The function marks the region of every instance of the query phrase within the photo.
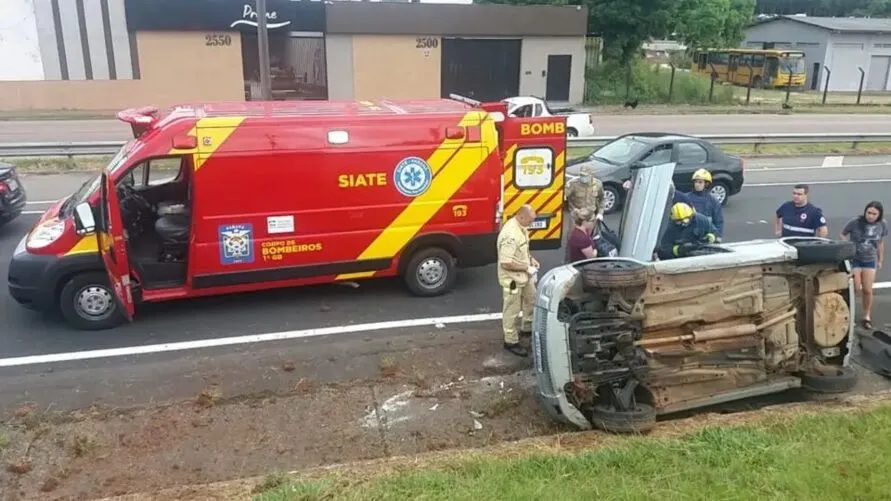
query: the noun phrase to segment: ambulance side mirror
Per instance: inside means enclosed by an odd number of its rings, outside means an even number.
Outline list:
[[[74,216],[76,233],[79,235],[95,232],[95,220],[91,206],[87,202],[76,205]]]

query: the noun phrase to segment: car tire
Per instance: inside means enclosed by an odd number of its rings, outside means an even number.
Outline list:
[[[569,127],[571,128],[567,128],[567,136],[570,137],[578,137],[578,132],[575,128]]]
[[[595,427],[608,432],[615,433],[642,433],[648,431],[653,428],[656,423],[656,411],[652,406],[645,404],[637,403],[634,410],[628,411],[621,411],[617,410],[611,406],[600,404],[594,405],[591,412],[591,422]]]
[[[405,269],[404,279],[409,290],[415,295],[421,297],[431,297],[441,295],[449,291],[454,284],[456,272],[456,259],[450,252],[438,247],[430,247],[419,250],[412,255]]]
[[[581,270],[583,281],[583,287],[592,289],[633,287],[645,285],[648,280],[648,268],[641,264],[629,261],[619,261],[605,260],[603,261],[595,261],[582,266]]]
[[[79,330],[104,330],[113,328],[123,323],[125,318],[110,286],[108,276],[103,272],[89,272],[76,275],[67,281],[61,290],[59,296],[59,309],[63,317],[69,325]]]
[[[714,198],[714,192],[716,188],[721,192],[723,192],[723,198],[715,197],[718,201],[719,200],[722,206],[726,205],[729,199],[730,187],[729,183],[722,181],[715,181],[712,185],[709,190]]]
[[[853,258],[855,253],[855,247],[853,243],[849,241],[829,240],[807,239],[790,239],[785,241],[797,249],[797,263],[802,265],[817,264],[838,264]]]
[[[612,185],[603,185],[604,197],[604,207],[603,214],[613,214],[621,208],[622,196],[620,189]],[[608,201],[612,199],[612,203]],[[611,203],[611,205],[607,204]]]
[[[832,394],[845,393],[853,390],[858,381],[858,376],[855,370],[850,367],[834,366],[826,366],[817,370],[811,370],[801,376],[802,388],[808,392],[820,394]]]

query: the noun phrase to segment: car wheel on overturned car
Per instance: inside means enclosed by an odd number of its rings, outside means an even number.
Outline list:
[[[789,239],[785,241],[797,249],[797,262],[802,265],[813,264],[838,264],[854,257],[855,249],[853,242],[836,240],[796,239]]]
[[[828,365],[817,368],[814,368],[804,373],[801,377],[802,388],[808,392],[820,394],[831,394],[844,393],[850,391],[856,386],[858,379],[856,371],[852,367],[834,366]]]
[[[602,288],[633,287],[645,285],[648,279],[647,267],[639,263],[628,261],[610,261],[605,260],[592,262],[581,267],[583,286],[587,288]]]
[[[591,411],[591,421],[594,426],[605,431],[615,433],[640,433],[648,431],[656,424],[656,411],[652,406],[638,402],[633,410],[625,411],[620,411],[609,405],[600,404],[594,405]]]

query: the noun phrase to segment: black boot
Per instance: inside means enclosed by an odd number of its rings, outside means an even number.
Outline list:
[[[527,349],[519,343],[510,344],[508,343],[504,343],[504,348],[508,351],[515,355],[522,357],[527,357],[529,354]]]

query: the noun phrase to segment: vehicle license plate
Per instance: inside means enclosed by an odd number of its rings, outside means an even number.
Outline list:
[[[539,219],[534,221],[530,224],[529,229],[546,229],[548,226],[549,219]]]

